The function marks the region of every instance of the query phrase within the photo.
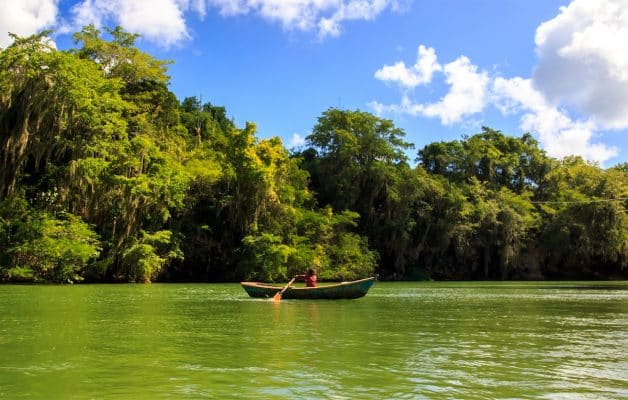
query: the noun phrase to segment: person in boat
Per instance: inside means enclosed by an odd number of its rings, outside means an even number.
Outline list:
[[[306,287],[316,287],[317,283],[317,277],[316,272],[314,269],[310,268],[311,269],[308,269],[307,273],[303,275],[297,275],[296,278],[305,281]]]

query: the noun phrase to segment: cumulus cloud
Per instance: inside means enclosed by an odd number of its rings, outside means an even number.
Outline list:
[[[593,143],[599,128],[592,119],[574,120],[563,110],[550,104],[540,92],[533,87],[532,80],[518,77],[510,79],[498,77],[493,81],[492,98],[495,106],[505,114],[515,114],[520,115],[520,127],[523,131],[536,133],[548,154],[554,157],[563,157],[575,154],[580,155],[587,159],[603,162],[617,155],[617,149],[605,145],[601,143]]]
[[[0,0],[0,47],[4,48],[11,44],[13,40],[8,35],[9,32],[23,36],[34,34],[44,29],[52,27],[56,22],[58,11],[58,0],[23,0],[19,1],[9,0]]]
[[[563,157],[574,154],[602,163],[618,154],[618,149],[594,142],[601,128],[592,116],[574,120],[565,110],[548,100],[542,92],[535,88],[532,79],[491,77],[484,71],[480,71],[467,57],[463,56],[444,66],[440,71],[444,76],[449,89],[446,95],[436,102],[423,104],[414,102],[406,89],[414,85],[418,80],[410,80],[407,73],[392,74],[399,71],[394,69],[379,69],[375,76],[380,80],[400,82],[402,88],[400,103],[387,105],[374,101],[368,104],[377,114],[394,113],[439,118],[443,124],[466,123],[478,124],[478,120],[471,120],[489,106],[498,109],[502,114],[519,118],[521,131],[535,133],[547,153],[554,157]],[[381,71],[388,71],[384,75]]]
[[[138,33],[147,39],[168,47],[178,43],[189,37],[183,14],[186,8],[191,5],[186,1],[170,0],[84,0],[72,7],[72,29],[75,30],[83,25],[92,24],[98,27],[112,22],[121,26],[130,32]],[[198,11],[199,4],[195,3]]]
[[[28,35],[49,27],[55,27],[57,32],[66,33],[79,30],[83,25],[92,24],[98,27],[105,25],[120,25],[128,31],[139,34],[144,38],[168,48],[190,38],[186,18],[194,14],[203,19],[209,10],[216,10],[224,17],[249,14],[257,16],[273,23],[279,23],[284,29],[316,33],[321,38],[341,35],[345,21],[358,20],[373,20],[386,10],[401,11],[408,0],[75,0],[69,14],[65,16],[62,23],[58,23],[57,18],[59,0],[0,0],[0,47],[4,47],[10,43],[7,31],[23,35]]]
[[[453,62],[445,65],[444,70],[446,81],[450,88],[449,92],[439,101],[435,103],[424,106],[424,114],[429,117],[439,117],[444,124],[451,124],[460,121],[464,116],[474,114],[482,111],[486,104],[487,95],[486,90],[489,79],[487,73],[483,71],[479,72],[477,67],[471,63],[467,57],[462,56]]]
[[[442,66],[438,63],[436,54],[434,48],[427,48],[421,44],[418,49],[418,55],[416,63],[408,68],[403,61],[399,61],[392,65],[387,65],[383,67],[375,72],[375,77],[380,80],[398,84],[400,87],[409,89],[414,88],[419,85],[431,83],[434,72],[442,71]]]
[[[437,102],[423,104],[414,102],[404,90],[400,104],[386,105],[376,102],[371,102],[370,106],[378,113],[391,112],[440,118],[442,123],[448,125],[459,122],[465,117],[482,111],[487,103],[487,86],[489,82],[488,74],[484,71],[480,71],[467,57],[462,56],[442,67],[436,61],[436,55],[433,48],[428,49],[421,45],[419,49],[419,58],[416,64],[411,68],[407,68],[403,62],[398,62],[392,66],[386,66],[376,72],[375,77],[380,80],[396,82],[404,89],[412,88],[420,84],[425,84],[431,82],[433,73],[441,71],[450,90]]]
[[[560,13],[554,18],[540,25],[537,29],[535,38],[538,61],[533,78],[534,86],[551,101],[575,107],[580,112],[591,117],[602,127],[608,129],[623,129],[628,127],[628,0],[575,0],[567,6],[560,9]]]
[[[348,1],[342,1],[334,10],[330,17],[321,17],[317,25],[318,25],[319,36],[323,37],[330,36],[337,36],[342,32],[341,23],[345,21],[356,20],[371,20],[375,18],[387,8],[391,8],[394,10],[399,9],[398,2],[391,0],[350,0]]]
[[[297,133],[294,133],[292,136],[289,147],[293,148],[295,147],[299,147],[304,145],[306,141],[304,137]]]
[[[376,79],[398,84],[401,89],[401,98],[398,104],[387,105],[374,101],[369,104],[376,113],[396,113],[439,118],[443,124],[462,123],[479,115],[487,107],[495,107],[504,115],[518,118],[520,130],[535,133],[550,156],[561,157],[574,154],[602,163],[618,155],[618,149],[599,142],[599,135],[603,130],[628,129],[628,0],[574,0],[566,7],[562,7],[556,17],[543,23],[537,28],[535,39],[538,61],[531,78],[514,77],[508,78],[489,76],[463,56],[440,69],[433,49],[419,46],[419,56],[416,64],[408,68],[403,62],[385,66],[375,72]],[[431,83],[430,69],[421,65],[433,66],[431,74],[443,73],[450,91],[437,102],[421,104],[412,100],[408,90],[419,85]]]
[[[286,30],[314,31],[318,32],[319,37],[336,36],[341,35],[343,22],[353,20],[372,20],[388,8],[394,11],[402,9],[402,3],[398,0],[207,0],[209,5],[218,9],[221,14],[227,16],[246,14],[252,13],[272,22],[279,22]]]

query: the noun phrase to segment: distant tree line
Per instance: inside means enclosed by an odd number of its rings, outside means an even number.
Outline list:
[[[521,279],[626,278],[628,274],[628,164],[605,169],[574,156],[559,160],[548,157],[529,133],[517,138],[486,127],[470,138],[429,144],[418,151],[415,167],[406,156],[413,145],[404,141],[405,132],[389,121],[365,112],[331,108],[323,112],[302,149],[290,153],[278,138],[258,139],[252,122],[240,129],[228,118],[226,109],[189,97],[180,102],[168,88],[167,64],[135,48],[136,36],[118,28],[106,30],[106,37],[92,25],[73,35],[76,47],[63,52],[50,47],[44,33],[25,38],[14,36],[14,43],[0,52],[0,282],[105,282],[285,280],[314,266],[322,280],[349,280],[378,273],[382,279]]]

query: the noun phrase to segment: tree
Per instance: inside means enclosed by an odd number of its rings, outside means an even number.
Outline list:
[[[254,122],[238,128],[224,108],[191,96],[180,102],[168,88],[167,61],[158,60],[134,47],[137,36],[119,28],[105,29],[104,35],[92,25],[74,35],[77,48],[62,52],[50,47],[44,33],[26,38],[14,37],[14,44],[0,51],[0,280],[40,282],[194,280],[231,281],[241,279],[284,280],[313,266],[321,279],[355,279],[378,271],[383,278],[502,279],[526,277],[622,277],[628,269],[627,175],[624,163],[606,170],[573,157],[558,161],[547,157],[530,134],[513,138],[485,126],[479,134],[453,141],[428,144],[418,154],[419,166],[410,167],[405,152],[412,146],[403,140],[405,133],[391,121],[363,112],[330,108],[321,114],[303,151],[291,155],[278,138],[258,139]]]
[[[505,187],[518,193],[533,189],[540,181],[549,168],[549,162],[543,151],[539,149],[538,143],[531,135],[526,133],[519,138],[510,137],[484,126],[481,133],[468,137],[464,137],[462,141],[440,142],[429,144],[419,151],[417,160],[429,173],[441,175],[454,182],[463,182],[473,177],[482,182],[487,182],[494,188]]]
[[[628,187],[628,174],[620,169],[603,170],[596,165],[590,164],[578,157],[569,157],[556,164],[539,188],[539,206],[543,216],[543,223],[539,243],[546,257],[546,273],[550,276],[595,277],[601,275],[618,274],[628,266],[628,218],[626,214]]]
[[[358,232],[368,237],[369,243],[382,257],[381,262],[390,272],[403,267],[397,254],[403,254],[403,250],[399,251],[396,240],[405,236],[406,225],[389,223],[398,215],[405,215],[412,202],[412,188],[404,186],[403,182],[408,173],[407,158],[404,151],[413,146],[403,140],[405,133],[402,129],[395,127],[392,121],[379,118],[369,113],[331,108],[322,114],[312,132],[307,138],[310,148],[301,153],[304,160],[304,166],[312,176],[312,190],[316,192],[319,205],[331,205],[334,211],[352,210],[360,215]]]
[[[88,264],[97,258],[100,252],[100,245],[97,234],[77,216],[63,212],[56,215],[34,209],[23,199],[15,197],[0,204],[0,271],[0,280],[61,283],[82,281]]]
[[[14,194],[18,181],[28,175],[31,183],[43,182],[42,190],[46,190],[45,181],[41,179],[47,168],[61,164],[67,164],[70,160],[86,156],[105,149],[96,149],[91,145],[95,139],[108,140],[126,127],[120,115],[124,105],[119,96],[120,82],[102,77],[94,63],[78,59],[70,54],[50,48],[43,33],[25,38],[14,37],[14,43],[0,53],[0,85],[2,92],[0,99],[0,199]]]

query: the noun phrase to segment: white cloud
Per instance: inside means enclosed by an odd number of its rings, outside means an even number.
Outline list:
[[[448,93],[436,103],[417,104],[409,97],[408,90],[418,85],[431,83],[431,79],[422,78],[417,65],[408,68],[403,62],[381,68],[375,75],[380,80],[397,83],[401,88],[401,98],[398,104],[387,105],[374,101],[368,105],[377,113],[402,113],[416,116],[439,117],[443,124],[459,123],[484,110],[486,106],[495,106],[502,114],[520,119],[520,129],[537,134],[541,144],[550,156],[561,157],[574,154],[602,163],[618,155],[618,149],[600,142],[599,135],[603,130],[628,128],[628,0],[574,0],[566,7],[562,7],[556,17],[540,25],[537,29],[535,38],[538,61],[532,79],[516,77],[510,79],[490,77],[475,66],[463,55],[442,69],[450,88]],[[437,65],[434,51],[433,64]]]
[[[592,119],[574,120],[568,116],[566,112],[548,103],[542,94],[533,87],[532,80],[517,77],[510,79],[498,77],[493,81],[492,98],[495,106],[505,114],[521,114],[520,127],[523,131],[536,133],[548,155],[559,158],[575,154],[580,155],[587,159],[602,163],[618,154],[617,149],[605,145],[601,143],[592,143],[595,139],[599,128]]]
[[[285,30],[311,31],[317,33],[320,38],[340,35],[344,22],[352,20],[372,20],[388,9],[395,11],[402,10],[406,0],[79,0],[75,0],[69,15],[62,23],[57,24],[58,4],[60,0],[0,0],[0,46],[4,47],[10,43],[7,31],[23,35],[28,35],[49,27],[56,27],[57,32],[66,33],[80,30],[83,25],[93,24],[99,27],[106,25],[120,25],[128,31],[139,34],[146,39],[166,47],[178,44],[190,38],[186,21],[187,14],[197,14],[202,20],[209,10],[217,10],[223,16],[252,14],[271,22],[279,23]]]
[[[389,8],[394,11],[402,9],[399,0],[207,0],[209,5],[218,9],[221,15],[229,16],[253,13],[271,22],[278,22],[287,30],[311,31],[316,30],[321,38],[329,36],[338,36],[342,31],[342,23],[351,20],[371,20],[375,18],[385,10]]]
[[[190,1],[189,5],[189,8],[196,12],[201,18],[202,20],[205,16],[207,11],[206,6],[206,1],[204,0],[188,0]],[[188,6],[187,0],[179,0],[185,10]]]
[[[392,66],[386,66],[376,72],[375,77],[381,80],[397,82],[403,89],[402,98],[400,104],[386,105],[371,101],[370,106],[378,113],[391,112],[440,118],[442,123],[448,125],[459,122],[465,117],[482,111],[488,102],[487,87],[489,80],[488,74],[484,71],[478,71],[477,66],[473,65],[467,57],[462,56],[442,68],[436,61],[436,55],[433,49],[426,49],[422,44],[419,48],[419,58],[416,64],[409,70],[401,61]],[[437,71],[443,72],[450,91],[437,102],[424,104],[414,102],[405,91],[405,89],[431,82],[432,74]]]
[[[23,0],[19,1],[9,0],[0,0],[0,47],[4,48],[11,44],[13,40],[8,35],[9,32],[22,36],[26,36],[37,33],[43,29],[53,27],[56,21],[58,10],[58,0]]]
[[[295,147],[299,147],[304,145],[306,140],[305,139],[304,137],[297,133],[294,133],[292,136],[291,141],[289,147],[293,148]]]
[[[342,32],[341,24],[343,21],[356,20],[371,20],[375,18],[387,8],[397,9],[397,2],[392,0],[351,0],[347,1],[341,1],[339,5],[330,17],[324,17],[320,19],[318,25],[320,37],[333,36],[337,36]]]
[[[171,46],[189,38],[183,14],[190,5],[187,1],[167,0],[83,0],[72,8],[73,22],[73,30],[78,29],[82,26],[90,23],[99,26],[108,24],[112,21],[130,32],[139,33],[142,37],[167,47]],[[194,7],[198,12],[202,10],[196,2]]]
[[[458,122],[465,116],[474,114],[482,111],[486,105],[487,95],[486,90],[489,79],[487,73],[483,71],[479,73],[477,67],[471,63],[467,57],[462,56],[453,62],[445,65],[444,70],[446,81],[450,85],[450,90],[441,100],[436,103],[426,105],[423,112],[426,116],[433,117],[439,117],[444,124],[450,124]]]
[[[427,48],[421,44],[418,49],[418,54],[416,63],[412,67],[407,67],[403,61],[399,61],[392,65],[387,65],[383,67],[375,72],[375,77],[380,80],[396,83],[403,88],[411,89],[419,85],[431,83],[434,72],[442,71],[442,66],[438,63],[436,54],[434,48]]]
[[[535,40],[537,53],[539,60],[534,73],[534,84],[550,101],[573,106],[580,112],[591,117],[602,127],[608,129],[621,129],[628,128],[628,0],[575,0],[566,7],[562,7],[556,17],[542,24],[537,28]]]
[[[231,16],[248,13],[252,9],[249,5],[249,0],[207,0],[207,3],[211,6],[219,9],[220,14],[224,16]]]

